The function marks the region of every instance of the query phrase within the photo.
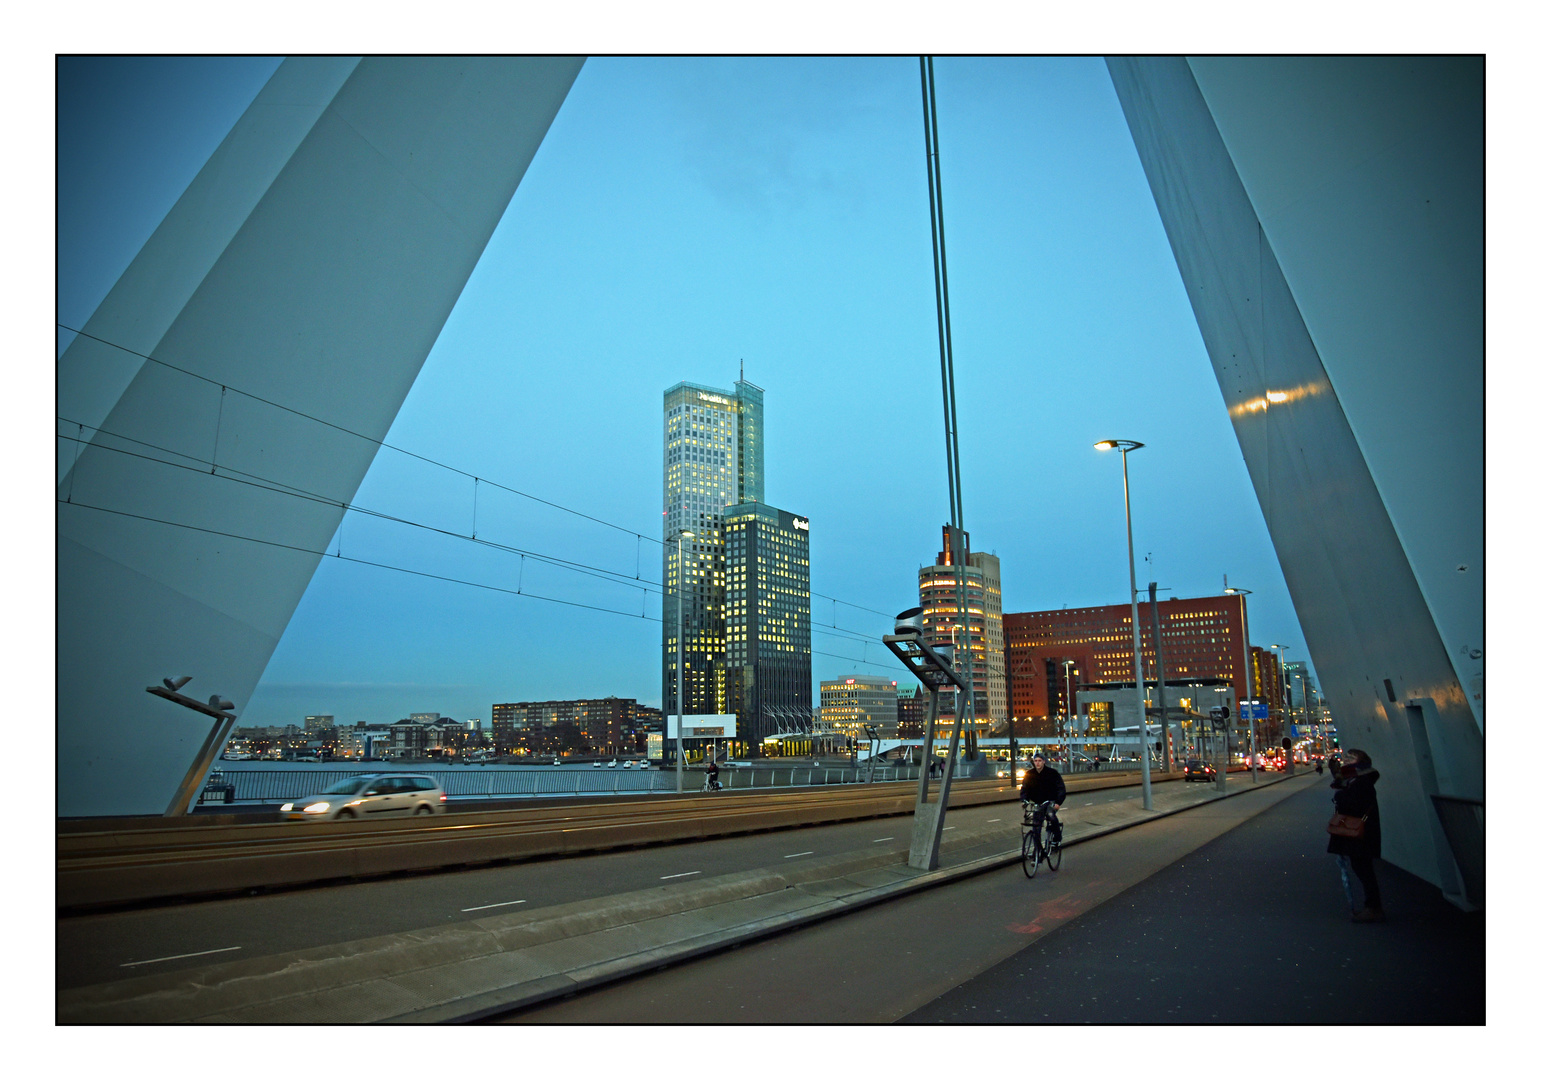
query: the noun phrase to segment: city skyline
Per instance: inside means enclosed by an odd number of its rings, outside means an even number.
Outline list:
[[[814,677],[893,671],[876,641],[894,612],[914,605],[915,569],[928,564],[946,514],[920,105],[912,59],[594,59],[587,62],[397,418],[382,449],[329,549],[382,564],[373,568],[324,558],[251,700],[237,703],[242,723],[271,724],[318,711],[350,719],[392,719],[422,710],[484,718],[495,701],[622,696],[659,706],[660,584],[649,583],[666,535],[650,492],[663,462],[632,450],[657,438],[649,400],[684,371],[719,386],[744,375],[777,393],[765,468],[817,528],[811,539]],[[1143,437],[1149,445],[1130,460],[1139,573],[1184,597],[1216,592],[1223,573],[1252,589],[1253,642],[1291,644],[1290,660],[1309,660],[1247,474],[1105,67],[1097,58],[942,59],[937,63],[966,521],[978,549],[1001,558],[1006,611],[1117,603],[1127,575],[1118,474],[1090,446],[1101,437]],[[72,60],[61,63],[59,322],[78,327],[278,62],[249,58]],[[1206,492],[1206,520],[1170,521],[1155,508]],[[365,509],[477,539],[475,545],[370,516]],[[558,565],[560,559],[605,570],[598,578]]]

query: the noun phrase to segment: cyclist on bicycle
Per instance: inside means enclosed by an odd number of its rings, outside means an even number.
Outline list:
[[[714,759],[708,764],[706,781],[708,790],[719,790],[721,786],[719,782],[719,767]]]
[[[1064,802],[1067,792],[1062,776],[1057,770],[1047,764],[1046,756],[1040,751],[1033,755],[1032,762],[1021,789],[1021,798],[1025,807],[1035,808],[1045,801],[1052,804],[1048,814],[1048,821],[1053,839],[1058,843],[1062,838],[1062,829],[1056,812]]]

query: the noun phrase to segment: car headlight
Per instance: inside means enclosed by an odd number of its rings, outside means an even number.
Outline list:
[[[315,814],[324,813],[330,809],[330,803],[323,801],[319,801],[305,806],[303,812]]]
[[[292,812],[294,808],[294,803],[286,803],[281,806],[281,812]]]

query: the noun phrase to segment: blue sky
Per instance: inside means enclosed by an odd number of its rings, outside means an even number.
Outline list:
[[[729,387],[739,371],[766,390],[767,500],[811,519],[815,678],[893,669],[876,641],[891,613],[915,603],[917,567],[933,561],[947,505],[918,63],[903,59],[590,59],[581,73],[398,416],[389,444],[617,525],[611,529],[385,449],[359,491],[357,505],[494,542],[659,581],[662,391],[679,379]],[[936,62],[965,515],[976,548],[1000,555],[1007,611],[1126,601],[1127,565],[1119,459],[1091,448],[1108,436],[1147,442],[1130,460],[1138,576],[1187,597],[1219,592],[1223,574],[1252,590],[1253,643],[1291,645],[1287,659],[1305,659],[1304,642],[1161,224],[1101,59],[945,58]],[[613,695],[660,701],[658,587],[604,580],[350,513],[336,541],[350,555],[446,577],[543,594],[567,605],[324,558],[251,703],[241,703],[243,723],[290,723],[311,712],[379,722],[422,710],[486,720],[495,701]],[[59,85],[59,322],[80,326],[277,64],[276,59],[62,60]]]

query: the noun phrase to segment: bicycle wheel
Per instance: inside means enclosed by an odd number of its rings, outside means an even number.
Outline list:
[[[1051,835],[1048,840],[1048,845],[1045,857],[1051,871],[1058,872],[1062,859],[1062,845]]]
[[[1022,864],[1024,873],[1028,879],[1033,877],[1041,860],[1041,852],[1037,831],[1030,831],[1024,836],[1022,851]]]

